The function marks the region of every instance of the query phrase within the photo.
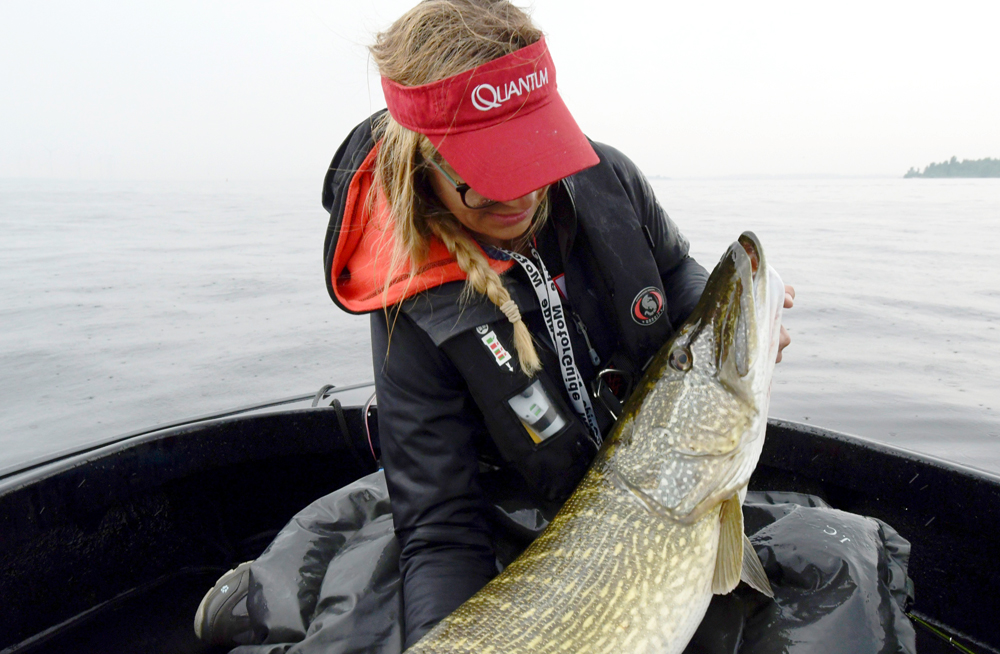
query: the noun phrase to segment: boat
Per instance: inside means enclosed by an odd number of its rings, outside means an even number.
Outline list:
[[[0,469],[0,653],[91,652],[197,653],[219,651],[196,640],[191,623],[196,606],[218,576],[236,564],[257,557],[291,516],[315,499],[378,469],[379,448],[373,384],[325,386],[317,392],[163,425]],[[815,494],[836,508],[885,520],[913,544],[908,570],[917,591],[909,615],[916,625],[919,652],[1000,652],[1000,476],[813,426],[771,418],[761,459],[751,482],[751,489],[774,489]]]

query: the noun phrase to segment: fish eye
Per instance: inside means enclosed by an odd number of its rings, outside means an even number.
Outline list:
[[[681,371],[686,371],[690,369],[692,365],[692,359],[691,354],[687,348],[678,348],[670,352],[668,361],[670,366],[676,370]]]

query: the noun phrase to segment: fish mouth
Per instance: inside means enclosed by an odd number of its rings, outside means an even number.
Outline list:
[[[747,376],[756,357],[756,306],[757,286],[763,276],[759,273],[766,264],[759,240],[750,232],[746,232],[731,244],[710,276],[700,302],[692,315],[698,326],[697,333],[692,335],[692,341],[710,336],[714,345],[713,365],[721,381],[743,396],[741,380]]]
[[[754,233],[749,231],[744,233],[738,238],[737,243],[742,246],[748,257],[750,262],[752,274],[755,280],[758,276],[758,272],[762,265],[766,268],[763,250],[759,241]]]
[[[737,396],[751,401],[751,373],[760,360],[771,355],[772,332],[774,328],[774,296],[780,286],[783,301],[783,287],[776,273],[768,266],[763,247],[755,234],[747,231],[731,244],[710,276],[698,305],[692,313],[690,324],[696,326],[689,343],[704,337],[711,337],[714,354],[710,363],[720,381]]]

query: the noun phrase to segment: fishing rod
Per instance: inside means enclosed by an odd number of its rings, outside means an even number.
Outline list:
[[[988,652],[997,652],[992,648],[988,648],[979,651],[971,649],[956,640],[957,636],[949,633],[941,626],[933,624],[925,619],[912,612],[906,612],[907,617],[916,624],[933,634],[938,638],[964,654],[985,654]],[[977,643],[977,647],[982,645]],[[969,638],[964,637],[967,641]]]

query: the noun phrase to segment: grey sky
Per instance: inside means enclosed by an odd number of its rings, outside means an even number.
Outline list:
[[[536,22],[548,33],[562,95],[585,132],[626,152],[650,175],[687,176],[764,175],[900,175],[909,167],[947,158],[1000,157],[1000,75],[996,71],[995,31],[1000,19],[998,2],[685,2],[539,0],[533,5]],[[353,125],[385,104],[364,45],[416,0],[255,2],[251,1],[94,2],[0,0],[0,177],[211,179],[320,178],[337,146]]]

